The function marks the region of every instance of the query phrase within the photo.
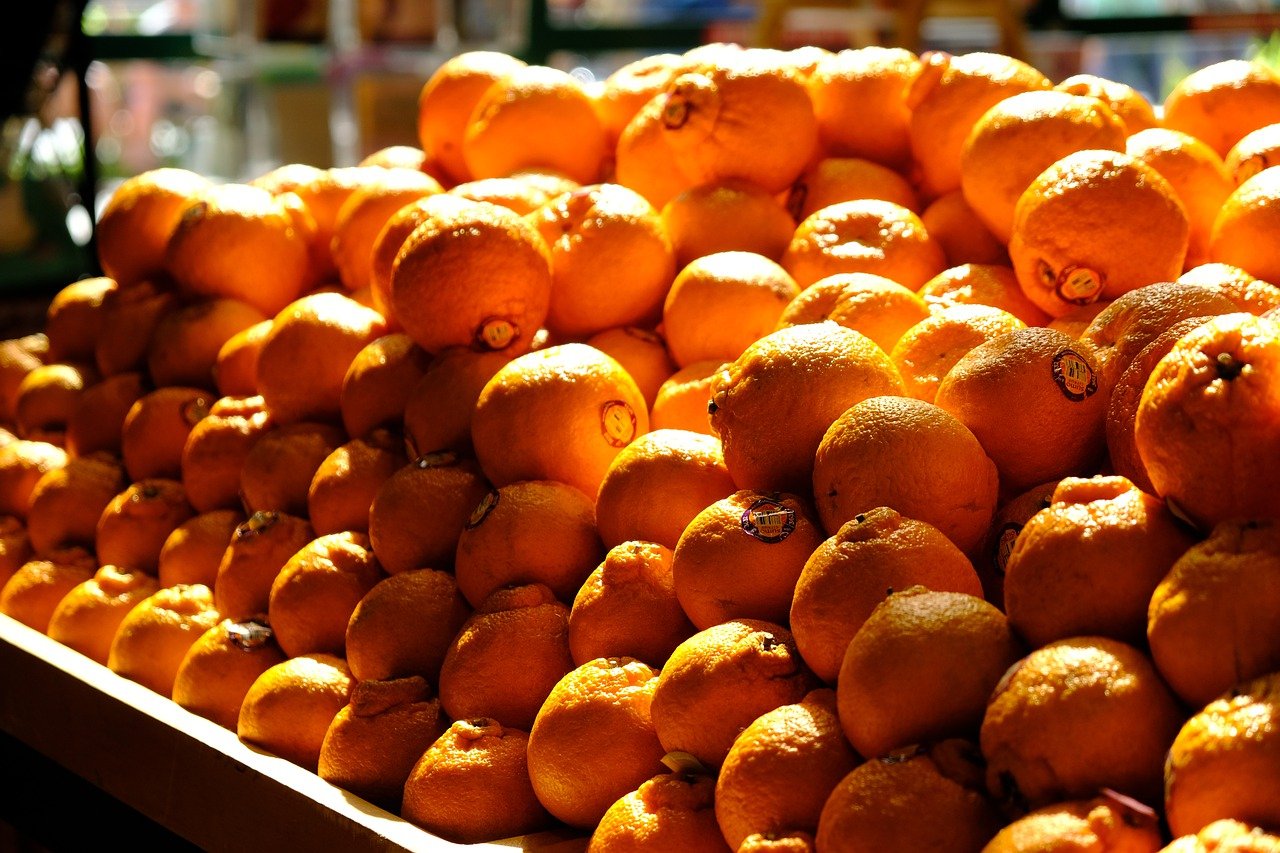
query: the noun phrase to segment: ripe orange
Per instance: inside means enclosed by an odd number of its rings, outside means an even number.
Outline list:
[[[333,720],[348,702],[355,682],[342,658],[326,654],[309,654],[285,660],[268,668],[252,683],[244,697],[237,722],[237,734],[243,742],[255,746],[312,772],[316,771],[325,734]]]
[[[647,329],[631,326],[609,328],[593,335],[583,342],[615,359],[635,381],[650,408],[663,382],[675,373],[677,368],[668,352],[667,345],[660,335]]]
[[[52,616],[61,600],[79,585],[93,578],[96,566],[92,553],[79,546],[56,550],[46,555],[33,557],[19,567],[0,588],[0,612],[36,631],[46,634]]]
[[[208,587],[197,584],[162,588],[140,602],[123,617],[112,640],[106,664],[113,672],[138,683],[167,698],[171,696],[176,674],[188,650],[204,632],[218,623],[221,618],[213,603],[213,596]]]
[[[929,234],[940,246],[949,265],[976,264],[1005,265],[1009,263],[1006,243],[990,231],[966,200],[961,189],[956,189],[939,196],[926,206],[920,214],[921,221]]]
[[[212,589],[216,582],[218,567],[237,527],[246,520],[238,509],[219,509],[195,515],[176,527],[165,540],[159,554],[157,574],[161,587],[173,586],[180,583],[194,584],[201,583]]]
[[[160,478],[150,478],[135,481],[113,498],[103,509],[96,528],[96,555],[100,563],[141,570],[153,574],[157,573],[161,549],[171,533],[195,514],[186,499],[184,490],[179,482]]]
[[[496,51],[466,51],[447,60],[434,71],[424,85],[419,96],[417,125],[418,141],[426,155],[441,166],[456,184],[471,178],[463,157],[463,142],[471,115],[476,105],[492,84],[507,74],[524,66],[523,61]]]
[[[26,520],[30,506],[32,493],[36,485],[47,472],[65,466],[69,460],[66,452],[60,447],[41,441],[19,440],[0,445],[0,513]]]
[[[471,429],[472,416],[478,399],[486,384],[511,358],[506,352],[477,352],[470,349],[450,348],[436,355],[416,382],[408,386],[403,408],[403,428],[407,449],[411,454],[422,455],[443,451],[472,453]]]
[[[1220,156],[1225,157],[1233,145],[1250,132],[1260,127],[1280,121],[1280,74],[1263,62],[1232,59],[1217,62],[1198,69],[1180,80],[1164,99],[1162,123],[1166,127],[1189,134],[1205,142]]]
[[[367,534],[369,523],[369,509],[381,485],[407,463],[400,441],[387,431],[376,431],[365,438],[352,440],[331,452],[316,470],[308,489],[307,500],[308,516],[317,535],[347,531]]]
[[[522,216],[532,213],[563,193],[573,191],[581,186],[576,182],[556,172],[545,170],[521,170],[509,177],[482,179],[459,184],[447,191],[451,194],[474,201],[490,202],[509,209]]]
[[[27,531],[30,544],[38,554],[46,554],[60,547],[81,546],[93,550],[99,517],[115,496],[124,489],[128,482],[123,467],[117,458],[105,451],[71,458],[66,465],[49,471],[37,481],[31,493],[27,522]]]
[[[918,215],[896,203],[872,199],[861,199],[834,204],[816,211],[801,222],[782,258],[782,265],[803,289],[823,278],[838,273],[863,272],[881,275],[912,289],[918,288],[946,268],[946,259],[940,246],[928,233]]]
[[[1103,791],[1100,795],[1088,800],[1074,800],[1042,807],[1019,818],[997,833],[984,850],[988,853],[1021,853],[1032,849],[1052,853],[1071,850],[1098,849],[1126,850],[1135,853],[1157,853],[1162,850],[1162,840],[1157,811],[1113,792]]]
[[[587,853],[603,853],[607,851],[639,851],[649,849],[717,851],[729,851],[720,834],[714,811],[715,781],[708,776],[677,773],[663,773],[643,782],[636,790],[621,797],[605,812],[593,831],[586,849]]]
[[[667,97],[665,92],[650,99],[624,128],[616,147],[613,179],[643,195],[655,208],[660,209],[678,195],[703,183],[687,175],[683,170],[681,158],[668,142],[667,116],[665,111]],[[748,174],[742,179],[753,180]]]
[[[182,481],[188,500],[197,511],[203,512],[221,508],[241,508],[241,473],[248,455],[257,441],[275,427],[261,397],[223,397],[213,402],[206,415],[193,425],[186,437],[181,456]]]
[[[372,277],[371,267],[373,246],[382,228],[390,217],[406,204],[443,191],[439,182],[419,169],[391,168],[379,173],[375,180],[357,187],[346,199],[338,210],[334,226],[331,250],[338,274],[347,291],[358,291],[371,285]]]
[[[412,390],[432,362],[432,358],[402,333],[384,335],[366,344],[353,358],[343,378],[339,400],[343,426],[351,438],[366,438],[376,429],[389,428],[398,430],[403,424],[406,403]]]
[[[0,341],[0,416],[7,422],[12,422],[17,390],[22,380],[30,371],[43,364],[48,352],[48,337],[41,332],[22,337]],[[116,292],[112,291],[108,296],[115,296]]]
[[[161,316],[174,309],[178,303],[177,297],[168,284],[160,284],[147,279],[134,284],[121,286],[105,296],[102,308],[103,322],[96,341],[93,360],[103,377],[125,372],[145,370],[147,349],[154,330]]]
[[[1212,822],[1193,835],[1182,835],[1160,851],[1163,853],[1210,853],[1238,846],[1242,850],[1260,853],[1273,853],[1280,848],[1280,836],[1243,822],[1230,819],[1220,819]]]
[[[17,436],[28,439],[47,440],[60,445],[65,443],[64,435],[66,426],[79,404],[82,394],[99,380],[98,371],[87,363],[55,363],[40,365],[27,373],[17,387],[14,403],[14,421]]]
[[[257,375],[257,362],[263,343],[273,324],[271,319],[266,319],[238,332],[227,339],[218,352],[212,370],[213,380],[218,392],[224,396],[254,396],[258,394]]]
[[[310,485],[316,472],[326,458],[343,443],[345,435],[341,428],[325,423],[299,421],[281,426],[273,426],[257,437],[244,456],[240,471],[240,496],[246,512],[281,511],[297,516],[305,516]]]
[[[1213,223],[1208,243],[1208,260],[1232,265],[1241,268],[1253,276],[1268,282],[1280,282],[1280,265],[1259,246],[1257,241],[1264,235],[1272,232],[1280,214],[1280,170],[1267,169],[1250,178],[1235,188],[1222,204]]]
[[[237,527],[220,560],[213,589],[215,606],[223,617],[241,621],[265,615],[268,609],[270,589],[278,572],[295,553],[315,537],[306,519],[278,512],[256,512]]]
[[[198,388],[172,386],[154,390],[137,399],[130,408],[122,424],[121,453],[126,470],[132,480],[156,477],[176,479],[182,476],[182,454],[189,435],[196,424],[208,415],[215,398],[213,394]]]
[[[359,680],[386,680],[417,675],[424,677],[433,685],[437,684],[441,666],[450,645],[471,612],[449,572],[422,568],[383,578],[365,594],[352,612],[346,635],[346,657],[353,676]]]
[[[749,180],[731,179],[691,187],[667,201],[661,210],[662,224],[672,243],[678,268],[683,268],[696,259],[721,252],[734,251],[753,252],[774,260],[779,259],[790,240],[795,224],[791,214],[775,196]]]
[[[1234,184],[1238,185],[1270,166],[1280,164],[1277,156],[1280,152],[1280,122],[1260,127],[1248,133],[1232,146],[1223,158],[1225,167]]]
[[[891,352],[900,338],[907,330],[930,316],[930,311],[924,300],[911,289],[882,276],[871,273],[855,272],[833,274],[812,283],[787,305],[779,320],[779,327],[830,320],[865,335],[887,353]]]
[[[150,278],[164,270],[167,244],[188,203],[211,186],[207,179],[191,171],[177,168],[161,168],[146,171],[125,180],[116,189],[101,212],[96,228],[98,257],[106,275],[124,284]]]
[[[629,122],[653,97],[661,93],[673,77],[678,73],[684,62],[681,56],[671,53],[659,53],[645,56],[626,63],[607,75],[599,92],[593,98],[593,103],[613,147]]]
[[[85,456],[102,450],[120,456],[123,424],[130,407],[151,388],[142,373],[128,372],[111,376],[82,391],[68,421],[64,438],[65,448],[72,456]]]
[[[1075,95],[1086,95],[1101,99],[1123,121],[1128,135],[1132,135],[1149,128],[1158,127],[1160,122],[1150,102],[1139,92],[1128,84],[1086,73],[1070,75],[1054,86],[1056,90]]]
[[[676,429],[714,436],[708,412],[708,405],[713,393],[712,389],[720,369],[726,365],[721,360],[707,360],[693,363],[677,371],[662,384],[650,408],[651,428],[655,431],[661,429]]]
[[[103,565],[87,580],[74,587],[60,599],[49,618],[46,632],[50,638],[79,652],[103,666],[107,665],[111,644],[122,620],[138,603],[155,593],[160,587],[154,576],[142,571],[123,569],[110,565]]]
[[[1029,326],[1047,325],[1052,318],[1029,300],[1022,291],[1012,268],[1006,264],[965,263],[943,271],[922,286],[917,292],[933,310],[957,304],[977,304],[1001,309],[1011,314]]]
[[[362,598],[385,576],[370,550],[367,536],[361,533],[339,532],[319,536],[292,555],[273,580],[269,595],[268,618],[280,647],[289,658],[313,652],[324,652],[344,657],[346,633],[351,615]]]
[[[264,622],[224,619],[204,632],[187,650],[175,675],[172,698],[176,704],[193,713],[206,718],[232,731],[236,730],[241,707],[248,690],[263,672],[285,661],[286,657],[275,641],[271,627]]]
[[[1209,262],[1187,270],[1178,278],[1177,282],[1196,284],[1220,291],[1235,302],[1239,309],[1260,315],[1280,307],[1280,287],[1258,279],[1238,267],[1229,264]]]
[[[896,168],[906,167],[912,159],[909,134],[911,111],[904,97],[922,64],[915,54],[903,48],[868,46],[853,50],[842,50],[821,60],[806,83],[818,123],[822,148],[835,156],[864,158]]]
[[[933,306],[931,315],[907,329],[890,350],[890,355],[903,380],[905,394],[932,404],[942,380],[959,359],[976,346],[1003,334],[1025,328],[1025,324],[1008,311],[979,304],[954,303]]]
[[[152,382],[158,386],[180,385],[213,389],[215,385],[214,370],[222,347],[235,335],[265,320],[264,314],[251,304],[235,299],[215,298],[197,301],[166,313],[156,324],[147,351],[147,369]]]
[[[917,213],[921,211],[920,201],[912,185],[897,171],[873,161],[854,157],[826,157],[808,167],[792,186],[788,194],[788,208],[796,221],[802,221],[820,209],[841,202],[863,199],[873,199],[892,202]]]
[[[114,279],[107,277],[96,277],[78,280],[64,287],[53,295],[46,309],[44,331],[48,341],[47,362],[80,361],[92,361],[97,339],[101,332],[104,302],[118,286]]]

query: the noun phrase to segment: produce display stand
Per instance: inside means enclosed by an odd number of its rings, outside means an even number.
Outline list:
[[[538,853],[571,853],[585,849],[585,840],[565,829],[475,846],[449,843],[287,761],[245,745],[232,732],[192,713],[10,618],[0,614],[0,729],[195,845],[211,851],[252,848],[262,850],[409,851],[534,851]]]

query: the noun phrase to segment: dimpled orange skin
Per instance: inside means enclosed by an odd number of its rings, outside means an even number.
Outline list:
[[[192,426],[183,448],[181,465],[182,482],[188,501],[197,512],[241,507],[241,471],[245,459],[255,443],[275,426],[265,407],[263,397],[223,397],[214,402],[207,415]]]
[[[832,157],[828,156],[808,167],[792,186],[787,197],[788,208],[797,221],[802,221],[816,211],[835,203],[860,199],[876,199],[892,202],[919,214],[923,208],[918,195],[908,180],[899,172],[870,160],[853,157]]]
[[[909,328],[931,316],[926,302],[911,289],[881,275],[854,272],[834,274],[814,282],[790,301],[779,319],[778,327],[831,320],[866,335],[887,353],[891,352],[899,339]]]
[[[1016,820],[1000,831],[984,849],[984,853],[1022,853],[1033,850],[1043,853],[1066,853],[1070,851],[1103,850],[1113,853],[1156,853],[1162,849],[1162,836],[1157,813],[1149,810],[1140,810],[1120,797],[1104,794],[1089,800],[1074,800],[1043,807]]]
[[[1094,75],[1081,73],[1069,76],[1054,86],[1055,90],[1077,95],[1086,95],[1101,99],[1123,120],[1128,136],[1146,129],[1160,126],[1160,121],[1149,101],[1139,92],[1130,85]]]
[[[383,680],[421,674],[433,685],[437,684],[440,668],[451,643],[472,611],[458,591],[453,576],[447,572],[430,569],[420,569],[389,576],[378,582],[360,601],[351,615],[346,634],[346,656],[353,675],[359,680]]]
[[[224,617],[240,621],[267,613],[272,582],[281,569],[295,553],[314,538],[309,521],[283,512],[255,512],[249,519],[237,526],[222,555],[213,587],[215,605]]]
[[[355,189],[339,208],[332,243],[332,253],[342,283],[348,291],[356,291],[370,286],[372,277],[371,263],[373,246],[385,222],[404,205],[444,190],[435,179],[417,169],[393,168],[386,171],[379,181]]]
[[[721,837],[714,810],[715,782],[709,776],[664,773],[645,781],[634,791],[618,799],[603,816],[592,834],[586,849],[587,853],[641,853],[646,850],[695,850],[710,853],[730,850]]]
[[[1245,853],[1278,853],[1280,849],[1280,836],[1244,822],[1231,819],[1221,819],[1212,822],[1197,833],[1180,836],[1167,846],[1161,849],[1160,853],[1222,853],[1226,851]]]
[[[938,388],[950,368],[973,347],[999,335],[1025,327],[1025,323],[1006,310],[982,305],[956,303],[931,306],[931,315],[908,329],[889,352],[903,379],[907,395],[930,403],[934,402]]]
[[[1266,248],[1268,239],[1263,236],[1273,233],[1280,219],[1280,169],[1273,167],[1262,171],[1240,184],[1227,198],[1213,223],[1208,249],[1208,260],[1238,266],[1258,279],[1273,283],[1280,282],[1280,264]]]

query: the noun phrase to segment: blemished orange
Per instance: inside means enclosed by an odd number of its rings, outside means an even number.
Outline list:
[[[392,575],[379,581],[357,604],[347,625],[346,658],[353,674],[358,680],[383,680],[418,675],[437,685],[441,666],[450,645],[471,612],[451,573],[432,569],[419,569]]]
[[[954,416],[934,404],[903,396],[876,396],[852,405],[828,428],[815,454],[812,487],[817,512],[824,529],[833,534],[855,516],[881,506],[891,506],[906,516],[933,525],[965,553],[974,553],[984,538],[999,499],[997,469],[971,431]]]
[[[1280,307],[1280,287],[1257,278],[1240,268],[1229,264],[1209,262],[1189,269],[1178,278],[1177,282],[1196,284],[1220,291],[1234,301],[1240,310],[1261,315]]]
[[[982,722],[980,738],[989,791],[999,802],[1036,808],[1059,801],[1093,796],[1100,788],[1110,788],[1142,802],[1159,803],[1165,755],[1184,720],[1184,712],[1144,652],[1122,642],[1100,637],[1077,637],[1043,645],[1018,662],[995,689]]]
[[[25,562],[8,578],[0,589],[0,612],[36,631],[47,633],[49,622],[59,603],[72,590],[94,576],[96,564],[93,554],[82,547],[75,546],[55,551],[43,556],[37,555]]]
[[[153,574],[157,574],[160,553],[167,538],[177,527],[195,514],[187,500],[181,483],[163,478],[150,478],[135,481],[111,499],[103,509],[96,526],[96,555],[100,563],[141,570]]]
[[[697,631],[682,610],[676,596],[672,572],[672,550],[653,542],[626,541],[611,548],[601,563],[582,584],[572,603],[568,625],[570,653],[577,666],[601,657],[634,657],[660,670],[675,647]]]
[[[154,390],[137,399],[130,408],[122,425],[121,440],[121,454],[127,472],[132,480],[156,477],[176,479],[182,476],[182,454],[191,430],[198,422],[209,414],[210,408],[217,398],[206,390],[190,387],[172,386]]]
[[[82,279],[65,286],[52,296],[45,313],[44,330],[48,343],[47,362],[92,361],[97,339],[101,331],[103,314],[102,308],[104,301],[118,286],[115,280],[109,277],[102,276]]]
[[[87,580],[74,587],[61,598],[51,614],[46,631],[49,637],[105,666],[108,660],[111,644],[122,620],[133,607],[161,588],[155,577],[143,571],[124,569],[110,565],[103,565]]]
[[[990,231],[966,200],[960,188],[940,195],[928,204],[919,215],[928,234],[940,245],[948,265],[978,264],[1005,265],[1009,263],[1006,243]]]
[[[855,768],[837,785],[821,812],[816,838],[817,850],[847,853],[864,850],[903,852],[932,849],[979,850],[992,838],[1003,823],[997,808],[982,791],[982,758],[971,741],[950,738],[937,743],[910,747],[867,761]]]
[[[372,279],[371,265],[373,246],[386,221],[404,205],[443,190],[439,182],[419,169],[391,168],[383,170],[375,180],[357,187],[342,204],[337,213],[331,247],[334,263],[343,286],[349,291],[358,291],[371,285]]]
[[[106,451],[120,456],[123,422],[132,404],[151,388],[143,373],[128,372],[107,377],[82,392],[67,423],[64,438],[65,449],[73,456],[84,456],[100,451]]]
[[[427,366],[419,380],[408,387],[403,407],[402,423],[407,450],[412,454],[422,455],[446,450],[468,454],[472,452],[471,425],[475,405],[486,384],[511,358],[505,351],[483,352],[462,348],[450,348],[436,355]]]
[[[1154,663],[1168,684],[1191,708],[1202,707],[1229,690],[1234,684],[1280,670],[1280,643],[1265,627],[1280,597],[1276,568],[1280,563],[1280,521],[1233,520],[1217,524],[1207,538],[1185,550],[1153,592],[1146,615],[1146,637]],[[1218,628],[1229,623],[1234,629],[1228,632]]]
[[[987,52],[975,52],[954,56],[938,51],[931,51],[921,55],[919,68],[905,95],[905,104],[910,112],[909,127],[910,146],[918,171],[917,185],[924,195],[931,198],[961,187],[961,163],[964,145],[970,131],[988,109],[1006,98],[1019,93],[1051,88],[1052,82],[1038,70],[1016,58]]]
[[[867,618],[891,590],[901,590],[919,584],[933,590],[963,593],[980,597],[983,589],[970,560],[932,524],[905,517],[889,507],[878,507],[854,517],[818,546],[807,560],[796,585],[789,621],[799,651],[810,670],[829,684],[835,684],[848,645]]]
[[[1196,70],[1181,79],[1163,100],[1162,126],[1189,134],[1205,142],[1223,157],[1246,134],[1260,127],[1280,121],[1280,73],[1264,62],[1233,59],[1213,63]]]
[[[1240,821],[1224,818],[1210,823],[1197,833],[1184,835],[1174,839],[1168,846],[1161,848],[1160,853],[1211,853],[1238,848],[1249,853],[1276,853],[1280,848],[1280,836]]]
[[[400,813],[405,819],[441,837],[457,843],[480,843],[528,834],[551,824],[551,818],[535,796],[528,770],[528,733],[502,725],[489,717],[457,721],[420,756],[405,783]]]
[[[1228,518],[1276,518],[1280,511],[1269,486],[1280,465],[1280,397],[1275,394],[1276,371],[1280,369],[1280,322],[1238,312],[1213,318],[1181,338],[1154,368],[1143,391],[1134,424],[1134,437],[1142,460],[1156,493],[1176,508],[1179,513],[1205,529]],[[1233,440],[1221,441],[1228,430]]]
[[[138,683],[167,698],[171,696],[176,673],[188,650],[203,633],[222,619],[214,605],[212,593],[207,586],[196,584],[161,588],[137,604],[121,621],[111,643],[106,665],[115,673]]]
[[[1100,99],[1124,122],[1127,134],[1131,135],[1146,129],[1160,126],[1160,121],[1153,107],[1144,95],[1128,84],[1088,73],[1069,75],[1054,86],[1055,90],[1075,95],[1090,96]]]
[[[713,436],[708,409],[717,375],[725,364],[722,360],[713,359],[693,363],[678,370],[661,385],[650,409],[651,430],[668,429],[678,429]]]
[[[787,196],[787,207],[796,222],[801,222],[816,211],[833,204],[860,199],[874,199],[892,202],[917,213],[922,210],[919,198],[907,178],[895,170],[870,160],[853,157],[825,157],[807,168],[792,186]]]
[[[350,701],[333,719],[321,745],[317,773],[325,781],[390,810],[399,812],[405,784],[416,763],[450,725],[441,712],[438,700],[431,697],[429,684],[420,675],[391,680],[358,681],[351,693]]]
[[[533,583],[546,584],[560,601],[570,601],[584,580],[606,552],[596,528],[592,499],[573,486],[549,480],[532,480],[513,483],[487,493],[476,504],[458,538],[454,569],[459,589],[473,607],[477,607],[495,591],[506,586]]]
[[[215,605],[223,617],[239,621],[266,615],[268,608],[271,585],[279,571],[296,552],[315,537],[306,518],[271,511],[254,513],[236,528],[220,560],[213,589]]]
[[[152,382],[157,386],[174,385],[214,389],[216,385],[213,372],[221,349],[233,336],[266,319],[262,311],[247,302],[229,298],[213,298],[199,300],[166,313],[157,323],[147,349],[147,370]]]
[[[266,622],[253,620],[239,621],[224,619],[207,630],[187,650],[175,675],[172,697],[175,703],[187,710],[232,731],[236,730],[241,706],[249,689],[262,673],[288,659],[275,641],[273,632]]]
[[[365,437],[347,442],[330,453],[316,470],[308,489],[307,500],[308,517],[316,534],[321,535],[345,531],[367,533],[369,524],[369,509],[381,485],[407,463],[399,437],[387,431],[378,430]]]
[[[594,496],[615,456],[637,437],[649,431],[648,408],[636,383],[615,360],[584,344],[571,343],[550,347],[520,356],[498,370],[481,391],[472,419],[472,439],[477,459],[490,482],[499,487],[521,480],[549,479],[575,486],[588,496]]]
[[[823,806],[837,784],[861,762],[859,757],[844,739],[837,714],[835,693],[829,689],[813,690],[797,703],[784,705],[762,714],[739,734],[728,752],[715,783],[715,815],[720,831],[731,850],[738,850],[744,840],[754,834],[774,834],[799,831],[815,833]]]
[[[662,224],[672,243],[677,266],[682,269],[695,259],[720,252],[735,251],[752,252],[776,260],[780,258],[790,240],[796,224],[791,214],[775,196],[749,180],[731,179],[689,188],[668,201],[661,209]]]
[[[1068,313],[1074,307],[1110,300],[1143,285],[1175,279],[1183,270],[1190,233],[1188,214],[1169,181],[1144,161],[1123,153],[1099,150],[1082,150],[1064,156],[1037,176],[1018,199],[1008,250],[1023,293],[1040,308],[1056,318]]]
[[[300,296],[312,282],[312,267],[307,245],[286,203],[260,187],[229,183],[211,186],[201,191],[184,208],[166,247],[165,268],[183,294],[225,298],[239,299],[269,316]]]
[[[63,467],[54,469],[43,475],[32,490],[27,521],[28,539],[37,554],[46,554],[58,548],[78,545],[93,550],[99,516],[116,495],[124,489],[128,482],[123,466],[115,456],[104,451],[89,455],[73,457]]]
[[[581,184],[553,171],[543,170],[522,170],[508,177],[482,179],[459,184],[447,191],[451,194],[474,201],[490,202],[509,209],[522,216],[532,213],[563,193],[578,189]]]
[[[979,597],[968,594],[930,590],[918,585],[891,594],[878,604],[847,645],[837,681],[839,723],[850,744],[862,755],[873,757],[916,743],[934,742],[950,737],[973,739],[978,731],[991,693],[1009,667],[1026,652],[1001,610]]]
[[[466,51],[445,61],[429,77],[419,94],[417,126],[418,141],[425,153],[445,170],[456,184],[472,178],[463,156],[464,137],[474,108],[491,85],[507,74],[525,65],[520,59],[495,51]]]
[[[218,392],[224,396],[254,396],[258,395],[257,374],[257,363],[262,345],[273,324],[270,318],[251,325],[228,338],[218,351],[212,370],[213,381]]]
[[[309,654],[285,660],[266,669],[250,686],[242,701],[236,729],[241,740],[312,772],[316,771],[325,734],[333,720],[349,701],[355,683],[343,658],[326,654]]]
[[[167,244],[188,203],[212,185],[208,179],[192,171],[178,168],[160,168],[146,171],[126,179],[115,190],[100,214],[96,229],[98,258],[106,275],[124,284],[153,277],[164,270]]]
[[[272,426],[254,440],[244,456],[240,471],[240,497],[246,512],[269,511],[282,511],[298,516],[306,515],[309,488],[316,472],[325,459],[345,441],[345,434],[341,428],[331,424],[312,421],[298,421],[280,426]]]
[[[0,513],[21,519],[25,522],[30,506],[32,492],[37,484],[48,472],[65,466],[69,460],[68,454],[60,447],[43,441],[31,441],[19,439],[0,446]]]
[[[621,451],[607,470],[595,500],[595,517],[599,535],[605,546],[612,547],[629,540],[652,542],[673,549],[690,521],[705,508],[737,490],[724,463],[719,441],[713,437],[684,430],[655,430],[637,439]]]
[[[549,250],[533,226],[509,209],[485,202],[472,202],[446,193],[425,198],[419,206],[424,218],[405,238],[395,251],[385,296],[392,315],[415,342],[430,354],[452,346],[472,346],[482,349],[523,352],[546,319],[553,282]],[[393,216],[382,235],[389,235],[397,220]],[[375,268],[375,297],[382,285]]]
[[[717,374],[708,408],[712,428],[721,440],[725,464],[738,487],[805,494],[811,487],[814,454],[827,428],[850,406],[867,397],[902,393],[903,383],[887,354],[864,335],[834,323],[827,322],[788,327],[763,337]],[[779,411],[789,412],[784,424],[778,418]]]
[[[278,643],[287,656],[294,657],[307,653],[324,652],[345,657],[345,636],[352,612],[367,593],[385,576],[370,550],[367,536],[361,533],[341,532],[318,536],[291,556],[273,580],[269,594],[268,617]]]
[[[159,318],[178,305],[178,297],[167,280],[140,280],[132,285],[122,285],[107,295],[103,304],[103,325],[96,340],[93,360],[103,377],[125,372],[145,370],[147,346]]]
[[[1128,798],[1103,791],[1099,796],[1086,800],[1074,800],[1042,807],[1020,817],[1000,830],[984,849],[984,853],[1024,853],[1031,850],[1052,853],[1091,849],[1122,850],[1128,853],[1159,853],[1163,840],[1157,812],[1150,807]]]
[[[215,585],[218,567],[236,529],[246,519],[238,509],[218,509],[198,514],[178,525],[166,538],[158,556],[157,576],[162,586],[171,586],[181,583],[201,583],[212,589]]]
[[[710,776],[665,772],[642,783],[636,790],[621,797],[606,811],[593,831],[586,848],[587,853],[603,853],[607,851],[639,851],[657,849],[671,850],[730,851],[721,837],[714,810],[715,782]]]
[[[24,376],[17,388],[14,403],[14,423],[17,435],[25,439],[48,440],[60,445],[65,443],[64,434],[66,425],[77,407],[84,391],[100,379],[98,372],[90,363],[45,363],[34,368]]]
[[[1260,127],[1248,133],[1232,146],[1223,158],[1225,168],[1234,184],[1238,185],[1265,169],[1273,165],[1280,165],[1280,122]]]
[[[761,715],[782,705],[795,704],[820,684],[802,660],[790,632],[779,625],[763,621],[737,619],[695,633],[675,649],[660,673],[652,697],[652,722],[665,752],[687,752],[707,768],[719,768],[739,734]]]
[[[899,204],[875,199],[860,199],[831,205],[814,212],[799,224],[780,262],[802,288],[833,274],[859,272],[879,274],[914,290],[946,268],[947,263],[941,247],[928,233],[918,215]]]
[[[587,338],[584,342],[616,360],[636,383],[650,409],[663,382],[676,372],[677,367],[670,355],[664,338],[656,332],[633,326],[608,328]]]
[[[353,358],[342,380],[339,401],[342,422],[349,438],[365,438],[378,429],[398,429],[403,425],[405,408],[413,388],[434,360],[403,333],[391,333],[369,342]]]
[[[557,600],[546,585],[531,584],[501,588],[485,599],[463,625],[449,647],[440,670],[438,692],[442,707],[452,719],[485,716],[517,729],[528,730],[556,683],[574,667],[568,644],[568,606]]]
[[[907,330],[931,315],[928,305],[915,291],[884,276],[866,272],[835,273],[810,284],[789,303],[779,319],[779,327],[830,320],[865,335],[888,354]]]
[[[1187,720],[1170,746],[1164,776],[1164,805],[1169,827],[1175,837],[1197,832],[1217,820],[1229,818],[1262,827],[1275,827],[1280,820],[1280,806],[1273,793],[1280,788],[1280,727],[1275,723],[1280,716],[1280,673],[1272,673],[1237,684]]]
[[[423,455],[403,466],[384,481],[375,495],[369,511],[369,535],[375,555],[385,571],[392,574],[419,568],[452,569],[459,538],[474,508],[489,491],[489,486],[475,461],[447,451]]]
[[[1139,490],[1126,478],[1115,476],[1099,476],[1087,479],[1063,478],[1053,493],[1050,506],[1036,513],[1021,529],[1007,562],[1003,590],[1005,611],[1013,628],[1034,647],[1074,636],[1099,635],[1141,646],[1146,636],[1148,604],[1154,591],[1173,565],[1196,540],[1180,526],[1161,500]],[[1122,561],[1126,568],[1120,575],[1107,569],[1113,559]]]
[[[1266,282],[1280,282],[1280,265],[1257,242],[1263,235],[1272,233],[1280,219],[1280,170],[1272,168],[1261,171],[1235,188],[1223,203],[1213,223],[1208,245],[1208,260],[1233,265]]]
[[[998,308],[1012,314],[1028,326],[1043,326],[1053,318],[1034,304],[1023,293],[1013,270],[1007,263],[963,263],[943,271],[919,288],[918,293],[933,310],[956,304],[975,304]]]
[[[1007,243],[1011,237],[1015,208],[1021,195],[1040,173],[1067,154],[1086,149],[1125,150],[1126,128],[1123,122],[1102,100],[1089,96],[1074,95],[1050,89],[1014,94],[991,107],[974,124],[965,141],[961,159],[961,187],[967,202],[991,232]]]
[[[934,403],[954,415],[974,434],[999,471],[1002,495],[1017,494],[1036,484],[1069,475],[1086,476],[1095,473],[1105,452],[1105,409],[1111,387],[1105,385],[1101,365],[1089,347],[1060,332],[1042,327],[1030,327],[997,336],[973,348],[956,363],[938,388]]]
[[[905,395],[927,402],[934,402],[938,388],[948,372],[963,355],[979,344],[1005,333],[1025,328],[1026,324],[1006,310],[979,304],[954,303],[934,306],[930,315],[904,331],[890,351],[890,356],[903,380]]]
[[[838,52],[821,59],[806,83],[818,123],[820,143],[823,149],[835,156],[864,158],[895,168],[907,167],[912,159],[909,133],[911,110],[904,98],[921,66],[919,57],[909,50],[893,47],[867,46]]]
[[[213,402],[206,415],[191,427],[183,447],[181,459],[181,478],[188,500],[197,511],[203,512],[221,508],[240,508],[242,504],[240,492],[242,470],[248,455],[257,441],[276,426],[267,410],[262,396],[247,397],[222,397]]]
[[[537,798],[553,816],[582,830],[593,828],[614,802],[663,770],[663,751],[650,713],[659,680],[658,671],[641,661],[625,658],[598,658],[570,670],[554,686],[533,723],[528,742],[528,770]]]

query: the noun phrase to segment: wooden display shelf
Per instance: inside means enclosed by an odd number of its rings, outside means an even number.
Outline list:
[[[584,850],[586,841],[566,829],[474,846],[449,843],[287,761],[245,745],[232,733],[5,616],[0,614],[0,729],[171,831],[205,850],[340,850],[346,853],[365,851],[533,851],[559,853]]]

